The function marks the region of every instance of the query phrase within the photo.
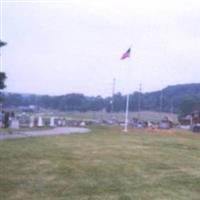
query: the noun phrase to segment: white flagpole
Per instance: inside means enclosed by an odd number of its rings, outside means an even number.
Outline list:
[[[126,107],[125,118],[124,131],[125,132],[129,131],[128,130],[128,119],[129,105],[129,94],[127,94],[126,101]]]
[[[127,132],[128,130],[128,119],[129,105],[129,94],[127,93],[126,101],[126,105],[125,118],[124,130],[122,131]],[[126,59],[124,58],[130,57],[130,53],[132,45],[132,43],[130,47],[125,53],[124,53],[121,59]]]

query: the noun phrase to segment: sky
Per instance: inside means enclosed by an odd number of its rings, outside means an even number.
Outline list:
[[[59,0],[55,1],[45,0],[19,0],[0,0],[1,22],[0,38],[9,44],[1,49],[1,66],[0,70],[6,72],[7,76],[5,91],[11,92],[56,95],[61,95],[71,93],[82,93],[89,96],[111,96],[113,88],[113,79],[116,78],[115,92],[130,93],[139,89],[139,85],[142,84],[142,92],[149,92],[159,90],[171,85],[190,83],[199,83],[200,51],[200,0],[194,0],[90,0]],[[131,46],[131,57],[120,61],[121,56]]]

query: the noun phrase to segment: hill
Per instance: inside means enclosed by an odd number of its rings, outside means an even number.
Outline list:
[[[161,110],[165,112],[182,112],[183,107],[187,104],[191,103],[191,110],[198,108],[200,103],[200,84],[198,83],[193,83],[191,84],[186,84],[170,86],[167,87],[162,90],[154,92],[143,94],[142,93],[143,101],[143,109],[148,110],[160,111]]]

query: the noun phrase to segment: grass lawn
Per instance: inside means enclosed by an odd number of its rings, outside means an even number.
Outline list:
[[[94,127],[91,133],[70,135],[66,136],[44,137],[10,140],[0,141],[0,199],[3,200],[134,200],[132,199],[143,200],[200,200],[200,135],[191,133],[176,131],[170,131],[152,132],[137,130],[133,130],[126,134],[121,132],[118,128]]]
[[[83,120],[88,119],[105,120],[109,120],[113,118],[118,119],[116,120],[123,121],[124,119],[124,112],[120,112],[112,113],[103,112],[97,111],[99,112],[66,112],[62,114],[64,115],[62,116],[66,116],[66,114],[68,118],[74,119],[78,119]],[[176,114],[166,113],[155,112],[147,111],[141,111],[140,114],[140,119],[145,121],[149,121],[160,122],[160,119],[162,119],[167,116],[168,117],[174,122],[177,123],[177,116]],[[138,113],[136,112],[129,112],[129,117],[130,119],[134,118],[138,118]],[[56,113],[59,115],[57,116],[62,115],[61,113]]]

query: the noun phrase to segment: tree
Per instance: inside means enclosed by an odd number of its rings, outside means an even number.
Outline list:
[[[186,96],[182,101],[180,105],[180,114],[181,116],[185,116],[192,113],[195,109],[198,109],[199,105],[199,101],[196,97],[192,96]]]
[[[4,72],[0,72],[0,89],[4,89],[6,87],[5,84],[6,74]]]

